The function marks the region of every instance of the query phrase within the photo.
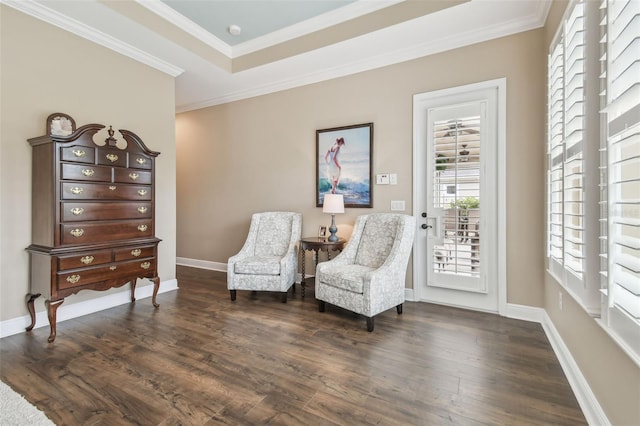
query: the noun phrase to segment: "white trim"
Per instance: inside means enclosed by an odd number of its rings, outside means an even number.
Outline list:
[[[62,14],[40,3],[30,0],[0,0],[1,3],[20,11],[26,14],[100,45],[151,67],[167,74],[173,77],[177,77],[184,72],[184,70],[170,63],[149,54],[131,45],[126,43],[70,17]]]
[[[545,314],[545,309],[541,308],[524,305],[512,304],[506,304],[504,308],[504,312],[499,313],[503,316],[514,319],[532,322],[541,323],[543,319]]]
[[[503,24],[485,28],[479,31],[472,31],[452,37],[445,37],[426,41],[420,44],[371,57],[359,61],[346,63],[342,65],[298,75],[291,78],[277,81],[264,85],[236,91],[222,96],[211,98],[201,101],[176,106],[176,113],[180,113],[255,97],[354,74],[408,61],[419,58],[506,36],[538,28],[544,25],[544,21],[540,22],[535,18],[530,17]]]
[[[63,304],[58,308],[57,315],[57,322],[59,323],[63,321],[94,313],[124,304],[131,303],[131,294],[130,289],[80,302],[68,304]],[[24,332],[26,327],[30,324],[31,320],[29,315],[24,316],[11,319],[0,322],[0,338],[2,338]],[[137,300],[151,297],[153,292],[153,285],[137,286],[135,295]],[[178,283],[176,279],[173,279],[161,282],[158,294],[176,290],[178,289]],[[49,326],[47,313],[44,309],[43,311],[36,312],[36,324],[34,328]]]
[[[223,272],[227,272],[227,264],[225,263],[208,261],[196,259],[177,257],[176,260],[176,265],[198,268]]]
[[[543,310],[543,318],[541,324],[558,359],[563,370],[589,425],[609,426],[611,423],[603,410],[585,378],[582,374],[578,366],[554,325],[547,312]]]
[[[306,20],[267,34],[261,37],[238,44],[232,47],[232,57],[235,58],[248,54],[316,32],[379,10],[402,2],[405,0],[357,0],[357,1]]]
[[[411,288],[405,288],[405,301],[409,301],[413,302],[418,301],[415,299],[414,290]]]
[[[139,5],[144,7],[170,23],[191,35],[200,41],[217,50],[229,58],[233,57],[233,48],[225,42],[214,35],[161,1],[159,0],[135,0]]]

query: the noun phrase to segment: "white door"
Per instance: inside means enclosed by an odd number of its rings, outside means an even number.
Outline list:
[[[489,82],[414,96],[414,205],[418,226],[414,255],[414,294],[417,300],[494,312],[499,310],[500,279],[498,202],[499,198],[498,172],[499,164],[498,157],[500,133],[499,118],[500,81]]]

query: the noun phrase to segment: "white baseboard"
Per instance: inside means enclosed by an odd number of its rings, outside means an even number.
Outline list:
[[[541,324],[560,363],[570,385],[582,410],[589,425],[610,426],[611,424],[586,380],[582,374],[578,366],[547,313],[543,310],[543,318]]]
[[[63,321],[107,309],[124,304],[131,303],[131,293],[129,289],[127,290],[80,302],[68,304],[62,304],[57,311],[57,322],[59,323]],[[30,324],[31,320],[29,315],[24,316],[11,319],[0,322],[0,338],[1,338],[24,332],[26,327]],[[153,293],[153,285],[137,286],[135,295],[137,300],[151,297]],[[178,289],[178,283],[176,279],[172,279],[161,282],[158,294],[176,290]],[[49,325],[46,310],[36,312],[36,324],[34,328],[44,327]]]
[[[542,308],[534,307],[523,305],[511,304],[507,303],[505,311],[502,313],[504,317],[515,319],[527,321],[531,322],[542,323],[544,316],[547,312]]]
[[[192,267],[223,272],[227,272],[227,265],[226,263],[207,261],[195,259],[185,258],[180,257],[176,258],[176,265]]]

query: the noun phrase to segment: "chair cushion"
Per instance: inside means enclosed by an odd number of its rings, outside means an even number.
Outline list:
[[[258,228],[255,246],[255,256],[282,256],[286,254],[290,243],[291,238],[293,215],[273,215],[264,215],[260,220]]]
[[[372,271],[375,269],[362,265],[349,264],[347,265],[339,265],[335,266],[325,265],[323,268],[322,279],[322,283],[338,288],[357,293],[362,294],[364,285],[364,275],[368,272]]]
[[[398,221],[397,216],[380,214],[369,216],[365,224],[356,256],[355,263],[361,265],[370,267],[376,269],[384,263],[390,253],[396,238]]]
[[[266,275],[280,275],[280,256],[264,256],[251,256],[239,261],[235,265],[234,272],[237,274]]]

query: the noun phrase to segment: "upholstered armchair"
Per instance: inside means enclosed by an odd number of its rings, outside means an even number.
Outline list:
[[[366,317],[367,329],[370,333],[374,328],[374,316],[396,306],[397,313],[401,314],[404,301],[406,271],[409,257],[412,249],[415,232],[415,219],[410,215],[379,213],[359,216],[356,221],[353,232],[346,248],[332,260],[317,265],[315,281],[315,295],[319,302],[319,312],[325,312],[325,302],[362,315]]]
[[[229,258],[227,265],[227,282],[232,302],[236,299],[236,290],[271,291],[282,293],[282,302],[286,303],[288,290],[295,282],[298,266],[298,244],[301,235],[302,217],[301,213],[287,212],[266,212],[253,214],[247,239],[239,253]]]

